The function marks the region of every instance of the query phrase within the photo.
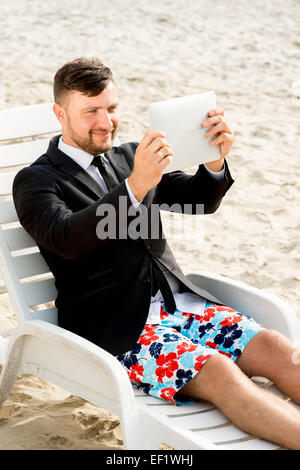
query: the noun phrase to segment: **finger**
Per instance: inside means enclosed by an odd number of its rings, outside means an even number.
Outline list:
[[[154,152],[154,157],[160,162],[162,159],[168,156],[173,156],[174,154],[172,148],[166,146],[161,148],[155,153]]]
[[[157,152],[159,150],[163,147],[170,147],[171,149],[171,146],[167,140],[161,137],[156,137],[151,143],[148,147],[148,150],[153,153]]]
[[[150,145],[153,141],[155,139],[160,137],[163,138],[165,137],[165,133],[161,131],[155,130],[151,131],[146,132],[146,133],[141,140],[140,143],[141,146],[146,147]]]
[[[204,135],[207,137],[211,137],[216,134],[220,132],[226,132],[230,134],[232,134],[232,131],[231,131],[225,121],[215,125]]]
[[[164,159],[165,158],[170,156],[171,157],[174,155],[173,152],[172,148],[165,146],[166,147],[162,147],[156,152],[152,155],[152,160],[153,164],[160,164]]]
[[[224,115],[224,109],[222,108],[215,108],[213,109],[208,112],[208,116],[220,115]]]
[[[221,134],[212,140],[210,142],[211,145],[217,145],[224,142],[232,142],[232,136],[230,134],[226,133],[223,133]]]
[[[173,156],[169,155],[161,159],[161,161],[159,163],[159,168],[162,170],[167,167],[172,160]]]
[[[171,157],[174,155],[172,147],[168,144],[169,145],[165,145],[157,149],[152,155],[152,160],[153,164],[160,164],[164,159],[165,158],[170,156]]]
[[[217,115],[206,119],[206,120],[201,123],[202,127],[208,127],[212,125],[217,124],[221,122],[225,122],[224,117],[221,115]]]

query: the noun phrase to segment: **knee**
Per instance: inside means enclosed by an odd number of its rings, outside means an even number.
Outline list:
[[[232,360],[225,356],[220,354],[216,354],[209,357],[203,366],[198,376],[199,390],[203,399],[214,402],[218,402],[218,397],[224,393],[224,390],[228,390],[239,385],[242,373],[240,370]]]
[[[252,376],[262,376],[268,378],[269,380],[276,381],[276,377],[283,369],[287,369],[290,367],[292,354],[295,349],[289,339],[281,333],[272,329],[264,329],[252,338],[241,355],[237,360],[236,363],[245,374]]]
[[[236,374],[237,368],[231,359],[230,359],[224,355],[220,354],[217,354],[210,356],[203,367],[205,366],[205,371],[207,379],[210,379],[210,383],[215,383],[219,381],[227,380],[231,380]]]
[[[257,341],[258,351],[266,357],[273,357],[275,361],[280,353],[283,358],[282,354],[289,353],[292,345],[288,338],[281,333],[275,330],[271,329],[266,329],[262,331],[257,335]]]
[[[290,340],[280,332],[270,329],[266,329],[257,335],[258,344],[257,355],[260,359],[260,363],[262,368],[262,375],[275,382],[276,382],[278,375],[281,375],[283,370],[287,374],[290,369],[294,367],[292,359],[295,348]]]

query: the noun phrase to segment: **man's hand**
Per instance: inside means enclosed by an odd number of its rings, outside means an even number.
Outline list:
[[[167,165],[172,161],[173,153],[171,146],[164,137],[166,135],[160,131],[148,131],[142,139],[136,150],[134,161],[134,167],[132,172],[128,179],[129,186],[133,194],[138,201],[142,201],[149,190],[156,186],[160,181],[162,177],[163,171]]]
[[[210,110],[208,114],[208,118],[202,123],[202,127],[206,128],[212,126],[210,130],[206,133],[206,137],[210,138],[215,135],[218,134],[215,138],[210,141],[211,145],[216,145],[220,144],[220,159],[215,161],[209,162],[205,164],[210,170],[215,171],[221,171],[223,167],[225,158],[228,154],[234,142],[234,136],[224,117],[224,110],[220,108],[215,108],[217,109]]]

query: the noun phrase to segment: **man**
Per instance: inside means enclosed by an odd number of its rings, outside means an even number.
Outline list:
[[[225,159],[233,144],[233,135],[221,109],[212,110],[201,126],[209,128],[206,137],[214,137],[211,145],[220,145],[220,160],[200,166],[194,176],[178,171],[163,175],[163,171],[172,159],[172,148],[161,131],[147,132],[139,144],[129,143],[113,148],[113,141],[119,126],[118,93],[110,70],[99,61],[81,58],[66,64],[57,71],[54,81],[54,111],[62,126],[62,136],[53,137],[46,153],[29,167],[20,171],[14,180],[13,195],[20,222],[35,240],[55,277],[58,294],[56,302],[60,325],[92,341],[115,355],[126,369],[132,382],[151,394],[178,404],[189,397],[211,401],[241,429],[291,448],[300,448],[300,414],[289,405],[254,385],[246,375],[260,375],[270,378],[286,394],[300,404],[300,368],[291,362],[293,345],[276,331],[266,330],[251,319],[218,302],[213,294],[195,286],[183,275],[164,237],[159,218],[156,238],[151,235],[151,224],[157,204],[177,205],[184,210],[187,206],[197,215],[199,206],[204,207],[204,213],[214,213],[233,181]],[[102,230],[107,222],[105,210],[114,209],[116,226],[112,232]],[[142,226],[139,234],[137,221],[147,226],[146,236]],[[146,217],[138,219],[141,211]]]

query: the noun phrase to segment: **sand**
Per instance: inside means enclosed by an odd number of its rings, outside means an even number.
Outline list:
[[[235,183],[216,213],[205,217],[205,226],[187,221],[188,231],[170,233],[170,242],[179,263],[185,272],[202,269],[229,276],[278,295],[287,302],[300,319],[300,273],[299,269],[300,189],[299,142],[300,80],[300,50],[299,29],[300,3],[296,0],[274,0],[270,2],[259,0],[217,0],[213,2],[177,0],[134,1],[130,0],[73,0],[42,2],[38,0],[1,2],[0,17],[1,42],[0,109],[52,101],[52,80],[55,72],[64,62],[81,55],[98,56],[113,69],[120,93],[123,120],[119,135],[122,141],[138,141],[148,128],[147,104],[152,101],[210,90],[214,90],[236,135],[236,141],[228,160]],[[122,449],[122,438],[118,418],[51,384],[30,375],[19,377],[10,395],[0,412],[0,449]],[[15,324],[14,315],[6,293],[0,296],[0,327],[3,332]],[[165,225],[170,221],[169,216],[164,216]]]

